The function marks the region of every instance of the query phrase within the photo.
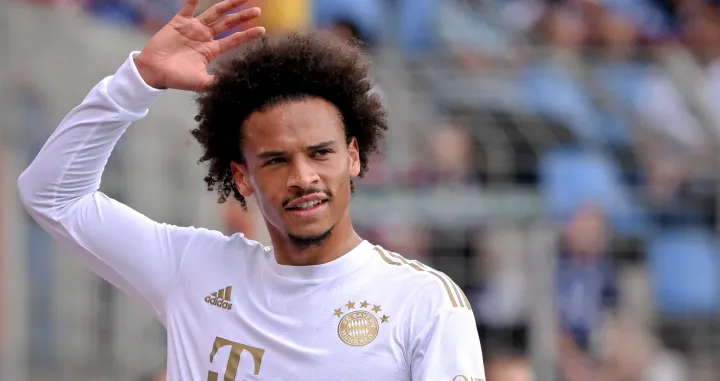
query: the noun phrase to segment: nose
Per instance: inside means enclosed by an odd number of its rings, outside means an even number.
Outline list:
[[[297,159],[292,161],[288,178],[287,183],[288,188],[299,188],[303,190],[310,188],[313,185],[319,183],[319,175],[313,166],[304,159]]]

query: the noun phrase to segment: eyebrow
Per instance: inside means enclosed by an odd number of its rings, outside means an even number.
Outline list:
[[[287,153],[284,151],[266,151],[257,155],[258,158],[263,159],[267,159],[284,156]],[[313,151],[327,148],[335,144],[335,141],[327,141],[321,143],[306,147],[306,151]]]

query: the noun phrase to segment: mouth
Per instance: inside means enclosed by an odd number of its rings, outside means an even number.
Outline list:
[[[323,204],[327,203],[328,200],[324,199],[326,200],[315,200],[298,203],[295,205],[290,207],[286,207],[286,210],[292,211],[297,210],[311,210],[318,207]]]
[[[317,192],[300,197],[294,199],[285,205],[285,210],[308,210],[328,201],[330,197],[326,194],[321,192]]]
[[[328,200],[317,200],[309,201],[295,205],[291,207],[287,207],[286,210],[293,218],[301,220],[313,219],[320,215],[327,206]]]

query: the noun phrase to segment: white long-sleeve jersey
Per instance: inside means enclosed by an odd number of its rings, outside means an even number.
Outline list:
[[[22,201],[30,214],[57,240],[71,247],[79,260],[100,276],[148,306],[168,330],[168,380],[350,380],[477,381],[485,378],[480,344],[472,310],[461,290],[446,275],[365,241],[335,261],[323,265],[296,267],[277,264],[272,250],[239,234],[228,237],[218,232],[192,227],[179,227],[158,223],[98,191],[103,169],[116,142],[132,122],[144,117],[162,91],[149,87],[139,75],[133,61],[135,51],[115,74],[102,80],[75,109],[68,114],[18,181]]]

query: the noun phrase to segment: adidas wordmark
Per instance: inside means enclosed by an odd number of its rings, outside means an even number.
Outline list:
[[[204,299],[206,303],[228,310],[232,309],[231,297],[232,291],[232,286],[228,286],[225,288],[212,293]]]

